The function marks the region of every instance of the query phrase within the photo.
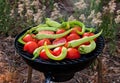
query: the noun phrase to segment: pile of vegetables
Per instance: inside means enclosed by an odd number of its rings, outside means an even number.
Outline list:
[[[94,34],[94,28],[86,28],[84,24],[82,22],[74,20],[75,21],[70,21],[59,23],[55,21],[48,18],[47,17],[45,23],[41,24],[38,25],[38,26],[31,28],[24,33],[18,40],[19,43],[24,44],[24,46],[23,50],[31,54],[33,54],[33,56],[32,60],[36,59],[38,57],[45,60],[53,60],[60,61],[64,59],[77,59],[81,57],[81,54],[87,54],[93,51],[96,47],[96,43],[97,37],[99,37],[101,35],[102,31],[96,34]]]

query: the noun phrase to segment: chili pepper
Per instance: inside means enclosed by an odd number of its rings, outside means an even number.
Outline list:
[[[44,30],[57,31],[57,28],[53,27],[39,27],[41,28],[37,28],[36,31],[39,31],[37,32]]]
[[[35,49],[33,53],[34,57],[31,59],[33,60],[38,57],[41,50],[44,49],[44,46],[40,46],[42,47],[37,47],[39,48]],[[61,44],[52,45],[48,45],[46,46],[50,49],[60,46],[64,45],[64,43],[59,43]]]
[[[27,33],[23,35],[18,39],[18,42],[24,45],[25,43],[27,43],[22,40],[23,38]]]
[[[41,27],[46,27],[48,25],[44,24],[39,24],[38,26],[34,27],[31,28],[24,33],[18,40],[19,43],[23,44],[27,43],[23,41],[24,36],[28,34],[28,33],[32,33],[34,30],[37,31],[37,29]],[[43,30],[43,29],[44,28],[40,29]],[[46,29],[47,28],[45,28],[45,29]]]
[[[80,45],[84,43],[92,40],[96,38],[101,35],[102,31],[102,29],[100,32],[95,35],[87,37],[87,36],[83,38],[75,40],[73,40],[69,42],[68,43],[68,47],[75,47]]]
[[[25,32],[18,40],[19,43],[23,44],[27,43],[23,41],[24,36],[26,36],[29,32],[31,34],[34,29],[35,31],[36,27],[34,27],[30,29]]]
[[[73,30],[71,29],[69,29],[69,30],[63,33],[59,34],[36,34],[35,38],[40,39],[49,38],[53,39],[60,38],[67,35],[68,34]]]
[[[69,22],[62,22],[61,26],[60,27],[60,28],[69,29],[70,27],[70,26]]]
[[[95,32],[95,28],[85,28],[85,31],[90,32]]]
[[[96,44],[94,40],[91,40],[89,45],[80,45],[78,49],[79,50],[81,54],[86,54],[91,52],[96,48]]]
[[[46,24],[49,26],[58,28],[62,25],[61,24],[57,22],[50,19],[51,18],[46,18]]]
[[[70,21],[69,23],[71,28],[72,27],[73,27],[77,25],[81,27],[82,27],[82,32],[77,31],[78,34],[82,35],[85,31],[85,26],[82,22],[74,20],[75,21]]]
[[[67,48],[63,47],[62,48],[61,53],[57,56],[55,56],[52,54],[50,52],[47,45],[46,44],[45,42],[44,47],[46,54],[48,57],[49,58],[53,60],[59,61],[64,59],[66,57],[67,53]]]

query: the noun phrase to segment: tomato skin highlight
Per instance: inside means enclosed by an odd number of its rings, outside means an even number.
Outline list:
[[[36,43],[37,40],[32,37],[36,36],[33,34],[28,34],[24,36],[23,39],[24,42],[35,41]]]
[[[56,45],[54,44],[66,43],[68,41],[64,38],[57,38],[59,39],[55,39],[52,43],[52,44]]]
[[[81,32],[82,30],[83,29],[79,26],[74,26],[71,32],[72,33],[78,34],[77,33],[77,31]]]
[[[64,29],[58,29],[56,32],[56,34],[64,33],[66,30]]]
[[[41,56],[39,57],[45,60],[49,60],[48,55],[47,57],[46,53],[44,49],[40,52],[39,56]],[[48,50],[53,54],[54,54],[52,50]]]
[[[78,50],[74,48],[68,48],[67,53],[67,54],[66,58],[69,59],[76,59],[80,58],[80,54]]]
[[[68,40],[66,41],[72,41],[73,40],[80,39],[80,36],[78,34],[72,33],[69,35],[68,35],[66,39]]]
[[[56,56],[60,55],[61,51],[62,51],[62,47],[57,47],[53,50],[53,54]]]
[[[48,39],[43,39],[38,41],[38,46],[43,46],[46,41],[47,46],[48,45],[52,44],[50,43],[52,42]]]
[[[37,47],[38,49],[38,44],[37,43],[33,41],[31,41],[27,42],[24,46],[24,49],[22,50],[29,52],[27,53],[33,54],[34,51]]]

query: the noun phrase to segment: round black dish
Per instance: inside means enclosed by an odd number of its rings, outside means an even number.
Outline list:
[[[81,55],[81,58],[73,60],[69,60],[65,59],[67,60],[57,61],[50,61],[44,60],[40,58],[39,57],[34,60],[32,60],[33,55],[30,54],[24,51],[23,50],[23,46],[22,44],[18,42],[18,38],[22,36],[28,29],[27,29],[23,31],[18,35],[16,36],[15,41],[15,46],[16,50],[18,53],[24,60],[28,65],[32,67],[32,68],[44,73],[46,77],[50,76],[51,78],[51,80],[56,81],[65,81],[69,80],[73,77],[75,72],[80,71],[91,65],[91,64],[102,51],[104,47],[104,38],[101,36],[98,37],[96,42],[97,46],[96,44],[96,49],[92,52],[86,55]]]

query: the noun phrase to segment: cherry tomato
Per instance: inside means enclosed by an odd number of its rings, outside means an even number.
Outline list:
[[[42,30],[44,31],[39,31],[38,34],[54,34],[54,32],[52,31],[46,30]]]
[[[45,50],[43,49],[40,53],[40,55],[39,53],[40,58],[47,60],[49,59],[47,55],[46,54]],[[49,50],[51,54],[52,53],[53,55],[53,51]]]
[[[48,39],[43,39],[38,41],[38,46],[43,46],[46,41],[47,46],[48,45],[52,44],[50,43],[52,42]]]
[[[58,29],[56,32],[56,34],[59,34],[65,32],[65,29]]]
[[[78,34],[72,33],[68,36],[67,37],[67,41],[72,41],[73,40],[80,39],[80,36]]]
[[[28,34],[24,36],[23,39],[24,42],[35,41],[36,43],[37,40],[32,37],[36,36],[33,34]]]
[[[81,32],[82,30],[82,28],[78,26],[74,26],[72,29],[71,33],[76,33],[77,35],[77,31]]]
[[[86,37],[87,35],[87,37],[95,35],[94,33],[90,32],[85,32],[82,36],[82,37]],[[85,42],[84,45],[89,45],[91,43],[89,42]],[[94,39],[95,41],[97,40],[95,39]]]
[[[54,55],[56,56],[60,55],[61,51],[62,51],[62,47],[56,47],[53,51]]]
[[[51,43],[54,44],[66,43],[68,41],[64,38],[59,38],[57,39],[56,39]]]
[[[24,51],[27,51],[28,53],[32,54],[35,49],[38,48],[38,44],[37,43],[33,41],[31,41],[27,42],[24,46]]]
[[[74,48],[68,48],[67,53],[67,54],[66,58],[69,59],[76,59],[80,58],[80,54],[78,50]]]

